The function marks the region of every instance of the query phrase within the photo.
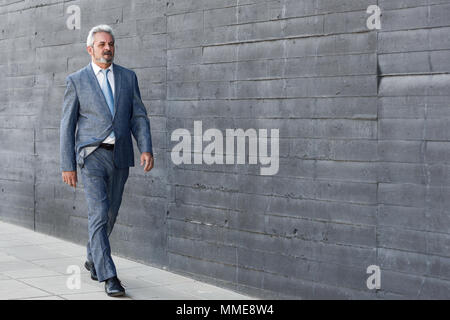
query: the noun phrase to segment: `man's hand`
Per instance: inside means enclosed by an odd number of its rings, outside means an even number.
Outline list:
[[[62,174],[62,178],[65,183],[72,187],[76,188],[77,180],[77,171],[63,171]]]
[[[153,168],[154,164],[154,160],[152,155],[148,152],[143,152],[141,155],[141,160],[140,165],[143,166],[145,161],[145,164],[144,171],[147,172],[151,170]]]

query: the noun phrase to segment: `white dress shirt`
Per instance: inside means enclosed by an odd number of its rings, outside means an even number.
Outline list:
[[[92,62],[91,63],[92,67],[95,75],[99,84],[101,88],[104,80],[104,73],[100,71],[103,69],[101,68],[96,64]],[[108,76],[108,80],[110,84],[112,90],[113,96],[114,98],[115,90],[115,86],[113,68],[113,64],[112,64],[106,69],[109,69]],[[115,142],[115,138],[108,136],[103,142],[103,143],[114,144]]]

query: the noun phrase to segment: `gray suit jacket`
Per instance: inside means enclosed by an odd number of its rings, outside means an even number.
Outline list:
[[[115,135],[114,162],[118,168],[123,168],[134,166],[134,154],[131,133],[135,139],[140,152],[150,152],[153,156],[150,125],[145,106],[142,102],[137,78],[135,72],[115,64],[113,65],[115,85],[114,104],[114,115],[112,115],[90,63],[86,67],[70,75],[66,79],[67,87],[65,91],[60,128],[60,167],[62,171],[75,171],[78,163],[82,168],[85,159],[88,154],[87,150],[97,148],[104,139],[113,131]]]

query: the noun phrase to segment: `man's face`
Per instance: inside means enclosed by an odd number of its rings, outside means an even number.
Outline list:
[[[111,64],[114,59],[114,42],[112,37],[109,33],[105,32],[98,32],[94,34],[94,42],[93,47],[88,47],[88,51],[95,61],[99,63],[106,64]]]

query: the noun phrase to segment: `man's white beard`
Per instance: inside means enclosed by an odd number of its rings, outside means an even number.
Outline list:
[[[112,63],[114,59],[114,57],[111,57],[111,58],[107,60],[103,57],[100,58],[95,60],[100,63]]]

